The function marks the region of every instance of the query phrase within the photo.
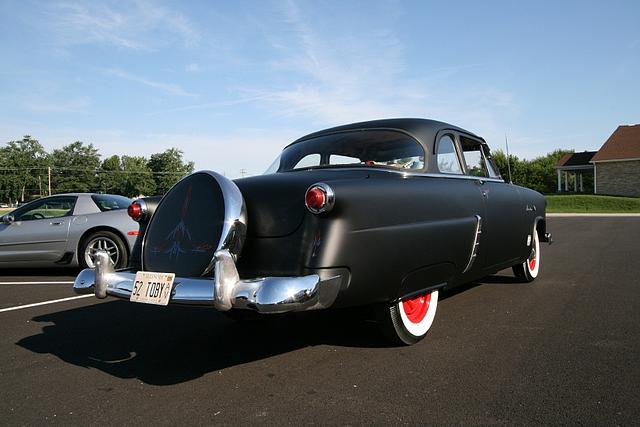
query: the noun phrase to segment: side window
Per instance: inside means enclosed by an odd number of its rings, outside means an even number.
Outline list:
[[[487,146],[483,144],[483,151],[486,162],[487,167],[489,174],[490,177],[495,178],[501,178],[501,176],[492,158],[491,157],[490,152]]]
[[[361,162],[360,158],[355,157],[333,154],[331,154],[329,158],[329,164],[334,165],[356,164],[360,164]]]
[[[101,211],[117,210],[122,209],[127,209],[131,203],[131,199],[129,199],[123,196],[113,195],[92,195],[91,197],[100,210]]]
[[[458,174],[462,174],[463,172],[456,151],[455,144],[451,135],[444,135],[439,139],[437,149],[437,163],[439,171],[443,173]]]
[[[489,177],[487,168],[482,149],[482,144],[475,140],[461,136],[460,140],[467,171],[469,175],[481,177]]]
[[[55,218],[67,216],[72,214],[76,199],[75,197],[55,197],[36,201],[25,207],[25,209],[15,214],[15,219],[18,221],[24,221]]]
[[[316,153],[312,154],[309,154],[302,158],[294,167],[294,169],[298,169],[316,166],[320,165],[321,158],[320,154]]]

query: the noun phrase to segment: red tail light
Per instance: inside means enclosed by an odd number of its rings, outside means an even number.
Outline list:
[[[131,203],[127,209],[128,215],[135,221],[140,221],[145,217],[146,213],[146,206],[142,200],[137,200]]]
[[[305,204],[309,211],[315,214],[331,211],[335,202],[335,196],[333,190],[327,184],[321,183],[310,186],[305,195]]]

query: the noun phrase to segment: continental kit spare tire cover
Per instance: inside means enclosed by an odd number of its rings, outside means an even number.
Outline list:
[[[163,197],[151,219],[144,237],[143,256],[143,267],[145,271],[162,272],[173,272],[179,277],[188,277],[201,276],[210,265],[216,251],[220,246],[220,242],[230,230],[224,225],[234,223],[239,218],[224,218],[235,211],[225,204],[237,204],[239,198],[244,212],[242,196],[234,183],[213,172],[204,171],[192,174],[181,180]]]

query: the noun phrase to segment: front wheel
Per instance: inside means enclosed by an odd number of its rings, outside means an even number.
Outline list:
[[[539,274],[541,257],[540,244],[537,229],[534,229],[532,245],[531,246],[531,252],[527,260],[525,260],[522,264],[518,264],[512,267],[515,276],[525,282],[531,282],[535,280]]]
[[[394,343],[408,345],[414,344],[423,339],[427,334],[433,323],[437,309],[438,297],[438,290],[433,290],[421,295],[395,303],[391,305],[386,305],[378,308],[378,321],[384,334]]]

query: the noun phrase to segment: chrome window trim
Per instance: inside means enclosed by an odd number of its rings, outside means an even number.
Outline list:
[[[492,178],[478,177],[470,175],[461,175],[440,173],[420,172],[410,172],[403,170],[397,170],[382,168],[378,168],[362,166],[363,167],[343,168],[339,168],[333,169],[329,168],[321,169],[326,171],[335,170],[372,170],[374,171],[391,173],[403,175],[405,177],[413,176],[420,177],[444,178],[451,179],[459,179],[476,181],[505,183],[504,179],[500,178]],[[298,171],[277,172],[280,173],[302,172],[305,170],[296,170]]]
[[[288,148],[298,143],[305,142],[317,138],[342,134],[353,133],[357,133],[371,131],[389,131],[403,134],[411,139],[419,146],[423,153],[423,166],[417,170],[425,170],[428,168],[428,164],[430,157],[430,145],[410,132],[403,129],[388,127],[365,127],[355,129],[339,130],[326,133],[322,133],[318,135],[311,134],[294,141],[283,148],[278,156],[276,160],[281,159],[282,153]],[[280,164],[274,173],[281,173],[294,172],[300,170],[306,170],[303,168],[280,171]],[[386,166],[390,168],[396,168],[393,166]],[[322,167],[321,169],[325,169],[328,167]],[[332,165],[325,165],[330,167]],[[272,168],[270,167],[267,171],[268,171]]]
[[[441,134],[439,133],[437,136],[437,140],[434,149],[435,164],[441,174],[452,175],[466,175],[466,168],[463,164],[461,157],[461,151],[459,145],[457,141],[456,134],[452,131],[446,131]],[[438,163],[439,153],[438,151],[442,140],[445,136],[449,136],[453,144],[454,152],[456,158],[460,169],[460,173],[451,172],[449,173],[443,172],[441,171]]]

